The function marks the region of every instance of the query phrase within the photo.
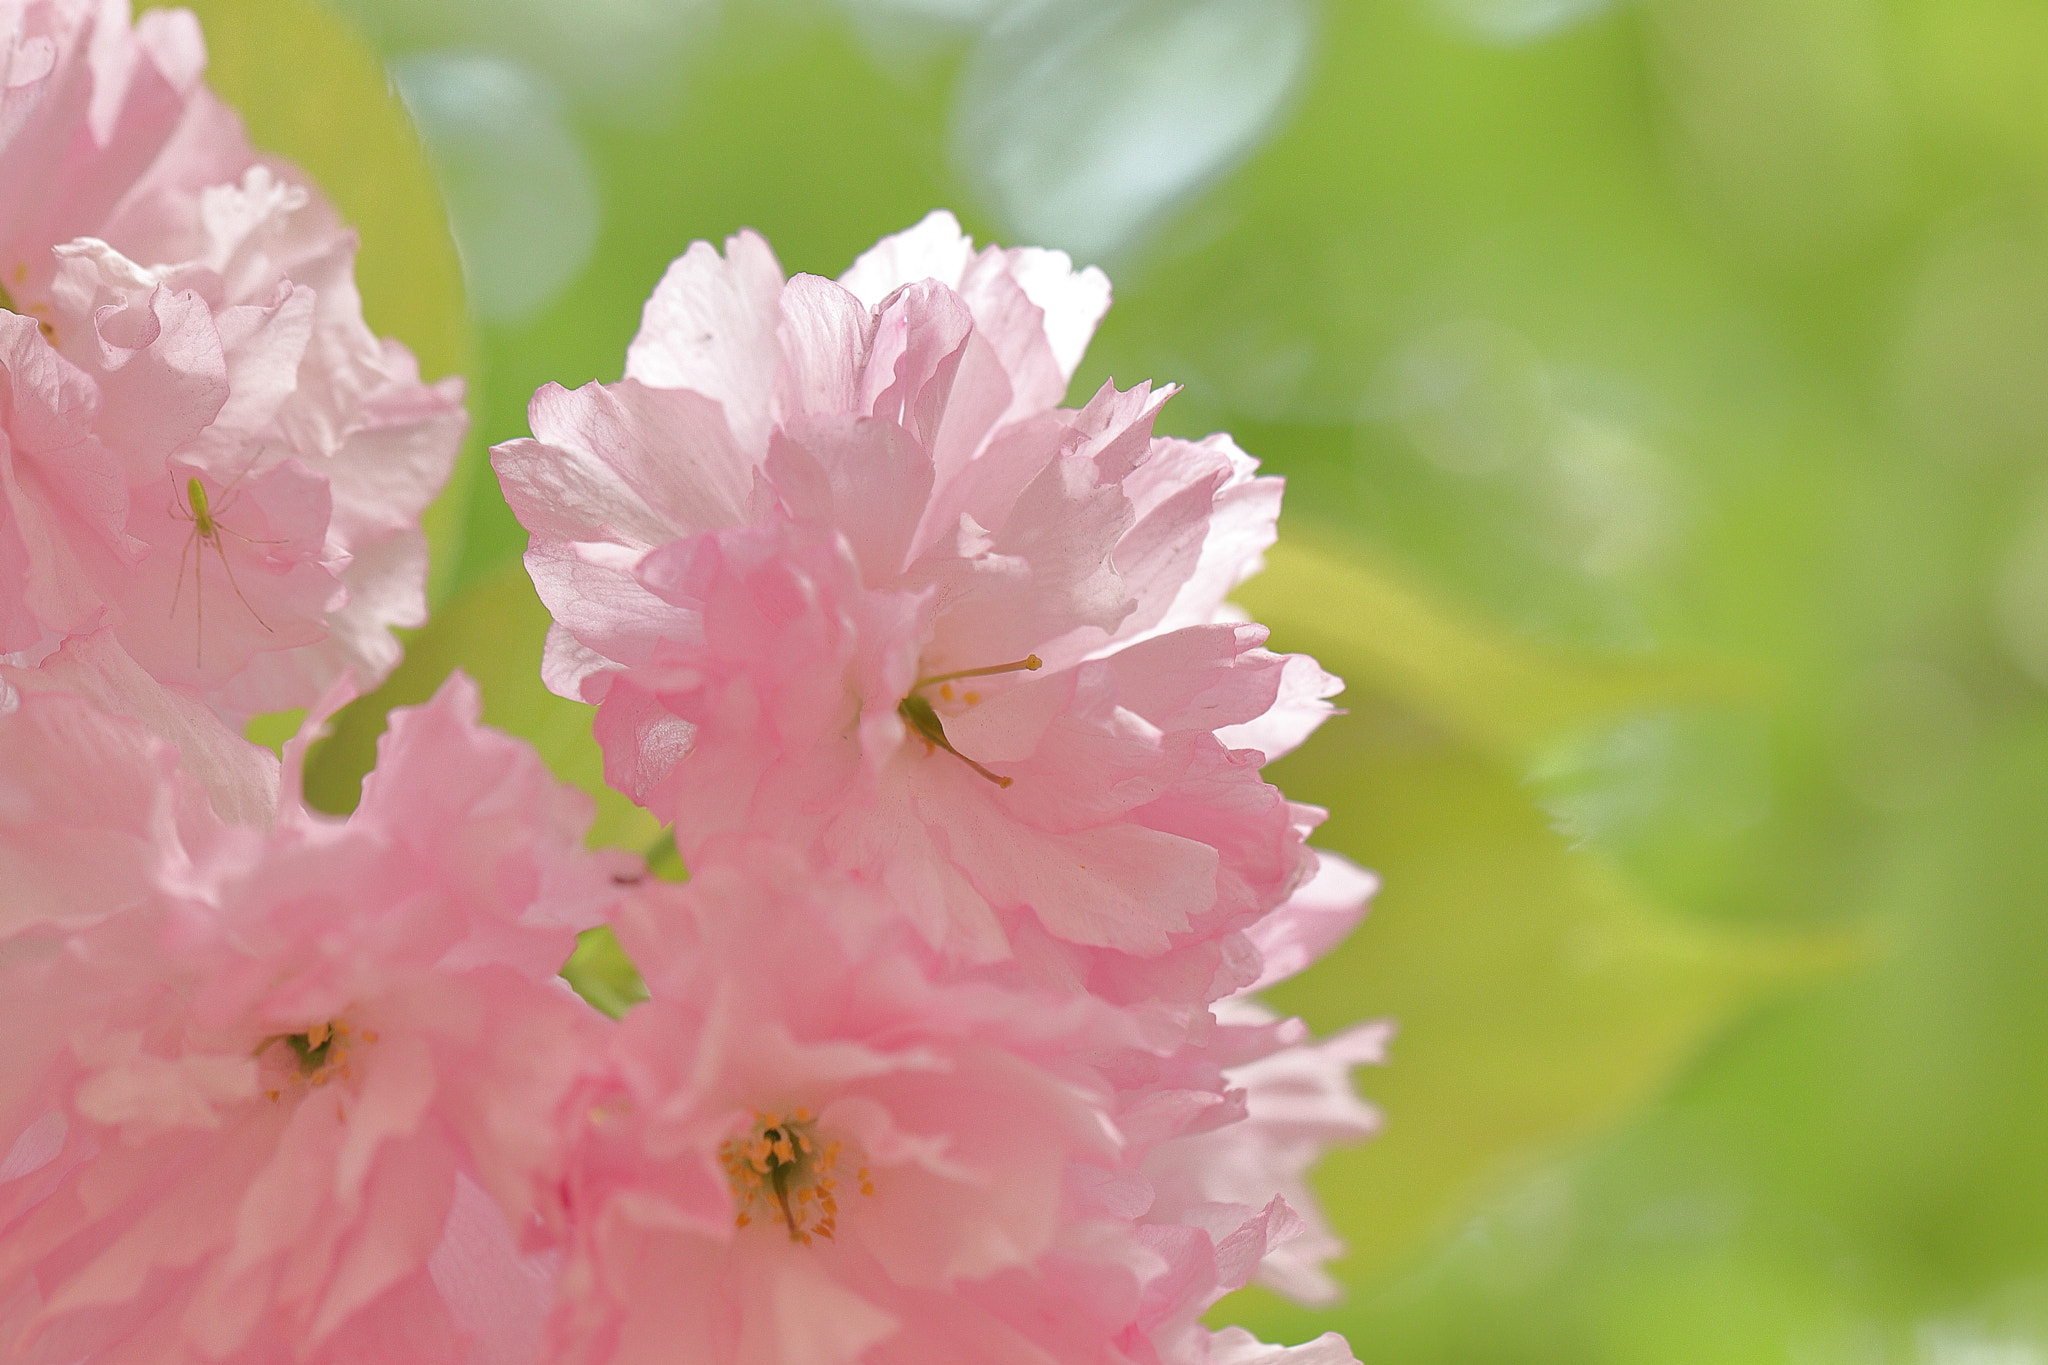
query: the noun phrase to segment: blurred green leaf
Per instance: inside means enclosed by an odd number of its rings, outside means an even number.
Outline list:
[[[1740,692],[1728,670],[1655,658],[1598,656],[1507,633],[1404,578],[1361,546],[1335,548],[1292,533],[1267,554],[1267,568],[1240,588],[1237,599],[1293,648],[1316,654],[1354,688],[1394,700],[1424,715],[1474,748],[1506,758],[1523,758],[1566,731],[1622,712],[1662,704],[1725,699]]]
[[[284,744],[294,738],[303,724],[307,712],[303,707],[289,710],[263,714],[252,718],[245,728],[245,737],[254,743],[262,745],[281,755]]]
[[[1309,648],[1349,681],[1345,714],[1273,769],[1290,796],[1328,806],[1334,814],[1315,839],[1379,871],[1386,885],[1366,925],[1321,965],[1272,992],[1275,1003],[1327,1030],[1363,1017],[1392,1016],[1402,1028],[1388,1068],[1359,1078],[1389,1119],[1383,1137],[1328,1159],[1319,1183],[1349,1250],[1337,1273],[1361,1287],[1405,1262],[1534,1160],[1597,1133],[1660,1092],[1703,1042],[1766,992],[1854,960],[1859,948],[1847,938],[1769,936],[1702,923],[1654,904],[1598,851],[1573,847],[1552,825],[1525,779],[1522,757],[1558,731],[1720,686],[1707,669],[1573,654],[1517,639],[1445,608],[1360,555],[1284,543],[1239,597],[1274,627],[1277,648]],[[1257,1291],[1228,1301],[1219,1313],[1285,1341],[1328,1324]]]
[[[1762,1010],[1718,1041],[1657,1105],[1567,1160],[1510,1184],[1400,1278],[1371,1287],[1331,1316],[1369,1363],[1426,1360],[1477,1364],[1740,1365],[1759,1360],[2036,1361],[2048,1314],[2048,1170],[2038,1158],[2048,1121],[2048,1024],[2040,1008],[2039,965],[2048,954],[2048,867],[2039,855],[2039,811],[2048,796],[2048,723],[2017,718],[1970,754],[1971,778],[1915,820],[1900,823],[1884,863],[1872,952],[1856,969]]]
[[[404,662],[379,690],[344,707],[309,758],[306,781],[309,802],[326,811],[351,810],[359,797],[361,780],[374,764],[376,743],[390,707],[425,702],[453,670],[461,668],[479,684],[485,721],[533,743],[557,777],[581,787],[597,800],[597,814],[588,842],[652,851],[662,831],[652,816],[603,784],[602,756],[591,733],[592,707],[550,694],[540,681],[540,658],[549,618],[519,561],[505,563],[449,601],[426,628],[409,635]]]
[[[648,998],[648,992],[636,968],[627,956],[609,926],[600,925],[580,933],[577,947],[560,973],[588,1003],[615,1019],[621,1017],[631,1006]]]
[[[339,18],[313,0],[187,0],[203,24],[209,55],[208,82],[242,116],[257,149],[293,161],[310,174],[360,236],[356,278],[368,322],[378,334],[395,336],[412,350],[426,379],[472,372],[475,359],[458,260],[441,198],[419,139],[387,79],[381,62]],[[480,441],[472,439],[442,495],[427,513],[426,526],[434,554],[430,591],[437,602],[456,581],[471,493],[488,468]]]

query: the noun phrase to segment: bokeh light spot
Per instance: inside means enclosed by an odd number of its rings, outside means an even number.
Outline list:
[[[984,35],[961,78],[950,133],[958,169],[988,196],[1012,238],[1062,247],[1082,259],[1101,260],[1126,247],[1169,208],[1253,149],[1272,128],[1307,64],[1312,26],[1304,0],[1053,0],[1018,8]]]
[[[599,213],[596,183],[581,147],[564,120],[558,98],[538,73],[505,58],[477,52],[446,51],[412,55],[392,64],[393,77],[426,140],[440,174],[475,311],[488,322],[519,322],[546,307],[588,263],[598,237]]]

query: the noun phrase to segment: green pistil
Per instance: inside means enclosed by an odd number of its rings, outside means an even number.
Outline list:
[[[786,1162],[771,1150],[767,1158],[769,1181],[787,1227],[793,1237],[801,1231],[798,1220],[790,1201],[789,1185],[799,1158]],[[780,1141],[784,1135],[778,1128],[767,1128],[762,1134],[771,1144]]]
[[[256,1049],[257,1056],[274,1043],[283,1042],[293,1055],[300,1073],[318,1084],[324,1083],[330,1071],[336,1071],[345,1078],[348,1074],[348,1056],[356,1037],[346,1023],[326,1023],[295,1034],[275,1035],[266,1039]],[[361,1034],[362,1042],[374,1041],[374,1034]]]
[[[960,759],[980,775],[1002,788],[1010,787],[1014,779],[995,773],[960,752],[947,738],[940,717],[929,701],[920,694],[919,689],[958,680],[990,676],[1019,671],[1036,671],[1043,663],[1035,653],[1023,659],[1009,663],[962,670],[924,677],[913,683],[911,693],[899,703],[899,714],[929,747],[941,748]],[[967,699],[971,705],[976,698],[971,692]]]
[[[996,774],[956,749],[946,736],[940,718],[929,701],[914,691],[899,703],[899,712],[915,732],[930,745],[939,747],[958,758],[979,774],[1001,788],[1008,788],[1013,782],[1012,778]]]
[[[301,1072],[310,1075],[320,1070],[330,1062],[340,1035],[331,1029],[326,1031],[317,1045],[307,1033],[285,1035],[283,1040],[295,1055]]]

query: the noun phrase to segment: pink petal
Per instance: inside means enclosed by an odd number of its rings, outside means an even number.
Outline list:
[[[641,327],[627,351],[626,377],[654,388],[692,390],[720,404],[741,450],[754,453],[764,451],[780,351],[777,335],[783,279],[781,268],[764,240],[753,232],[743,232],[728,239],[723,259],[708,243],[697,242],[670,266],[644,308]]]

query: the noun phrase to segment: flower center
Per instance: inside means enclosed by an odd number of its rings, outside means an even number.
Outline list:
[[[1023,659],[1009,663],[933,675],[918,679],[907,696],[899,704],[899,713],[916,734],[925,741],[928,753],[940,748],[960,759],[978,774],[1001,788],[1009,788],[1014,779],[994,773],[978,762],[961,753],[946,737],[941,719],[930,701],[920,691],[927,686],[939,685],[941,698],[947,701],[959,700],[972,707],[980,701],[978,694],[970,690],[956,695],[951,683],[961,680],[1019,671],[1035,671],[1042,666],[1042,660],[1034,653]]]
[[[738,1205],[736,1226],[747,1227],[758,1212],[783,1222],[792,1241],[809,1245],[814,1235],[833,1238],[837,1213],[836,1191],[841,1142],[819,1138],[815,1121],[808,1111],[800,1108],[788,1116],[760,1112],[749,1131],[722,1144],[719,1155]],[[875,1190],[865,1167],[859,1167],[855,1178],[862,1195],[872,1196]]]
[[[47,341],[54,345],[56,341],[55,329],[48,316],[48,307],[38,304],[32,304],[25,308],[18,306],[11,292],[4,281],[0,281],[0,309],[21,315],[34,317]],[[25,282],[28,276],[28,267],[24,264],[18,264],[13,272],[14,283],[19,284]]]
[[[355,1031],[344,1019],[315,1024],[303,1032],[268,1037],[255,1049],[258,1057],[275,1043],[282,1042],[292,1055],[299,1079],[316,1088],[325,1086],[333,1079],[347,1080],[353,1076],[349,1055],[357,1044],[374,1044],[378,1036],[370,1030]],[[268,1092],[269,1099],[276,1100],[282,1092],[274,1089]]]

